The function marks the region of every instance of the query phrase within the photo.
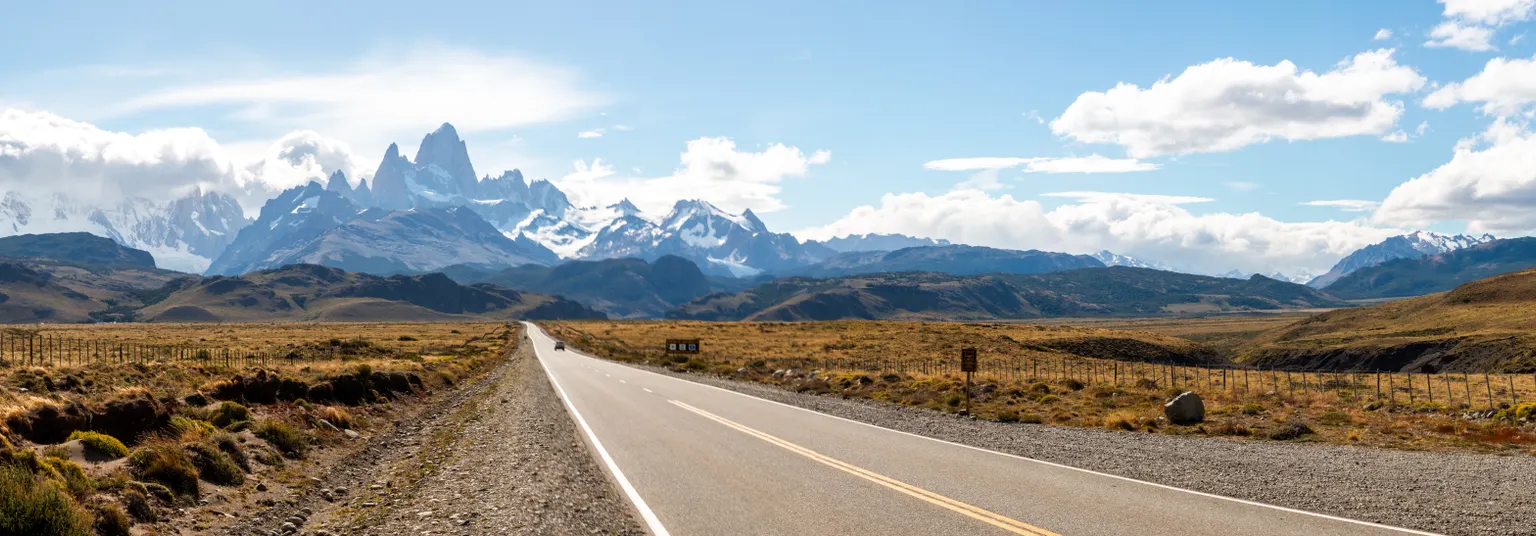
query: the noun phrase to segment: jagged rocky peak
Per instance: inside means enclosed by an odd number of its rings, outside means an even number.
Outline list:
[[[628,198],[624,198],[619,202],[608,206],[607,208],[616,211],[618,215],[622,217],[627,216],[637,216],[641,213],[640,209],[631,202]]]
[[[451,180],[453,193],[470,196],[477,187],[477,176],[470,160],[465,142],[459,138],[455,128],[450,123],[443,123],[438,129],[424,137],[415,158],[415,163],[418,167],[427,168],[434,166],[447,173]]]
[[[529,198],[528,203],[535,208],[543,209],[548,214],[555,216],[563,216],[571,206],[567,196],[552,183],[543,179],[533,181],[529,188]]]
[[[328,177],[326,186],[328,190],[339,192],[350,192],[352,189],[346,178],[344,173],[340,170],[336,170]]]

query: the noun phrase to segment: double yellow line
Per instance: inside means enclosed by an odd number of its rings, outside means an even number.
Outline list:
[[[1029,536],[1061,536],[1053,532],[1018,521],[917,487],[829,457],[787,441],[672,399],[670,403],[689,411],[818,462],[927,502],[992,525],[1018,535]]]

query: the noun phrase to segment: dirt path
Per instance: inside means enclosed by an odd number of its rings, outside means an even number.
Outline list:
[[[423,419],[419,426],[382,440],[387,452],[345,495],[331,491],[336,503],[317,502],[302,534],[414,535],[429,534],[536,534],[541,535],[644,534],[634,519],[629,506],[591,456],[529,347],[524,344],[503,364],[433,418]]]

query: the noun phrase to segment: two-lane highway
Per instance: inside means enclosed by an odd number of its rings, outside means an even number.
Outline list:
[[[656,535],[835,535],[858,534],[981,535],[1137,535],[1160,534],[1217,535],[1246,534],[1369,535],[1429,534],[1191,492],[969,447],[863,424],[586,356],[572,350],[554,351],[553,340],[531,323],[528,332],[541,362],[599,456]]]

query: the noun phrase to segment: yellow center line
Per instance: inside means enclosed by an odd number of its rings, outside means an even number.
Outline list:
[[[917,487],[821,454],[806,448],[672,399],[670,403],[736,430],[799,454],[818,462],[876,483],[902,493],[1006,530],[1012,533],[1027,536],[1061,536],[1056,533],[956,500]]]

